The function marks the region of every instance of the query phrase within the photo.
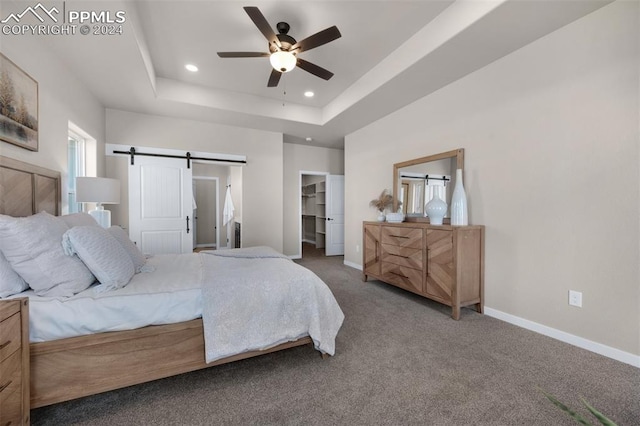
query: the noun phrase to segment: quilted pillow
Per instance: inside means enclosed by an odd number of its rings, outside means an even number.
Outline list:
[[[101,285],[98,291],[107,291],[124,287],[135,274],[134,264],[127,253],[117,240],[105,229],[99,226],[76,226],[65,232],[62,241],[62,245],[67,255],[77,255],[95,276]]]
[[[68,297],[89,287],[96,279],[77,256],[70,257],[65,255],[61,243],[63,234],[68,230],[67,226],[61,218],[53,216],[44,211],[35,215],[22,218],[0,215],[0,249],[16,273],[20,275],[39,296],[62,297]]]
[[[2,253],[0,251],[0,298],[5,298],[12,295],[20,293],[28,288],[28,286],[22,277],[19,276],[13,269]]]
[[[121,245],[129,255],[134,265],[136,273],[140,273],[146,262],[146,257],[139,249],[131,240],[127,234],[121,227],[117,226],[112,226],[106,230],[121,244]]]
[[[75,213],[66,215],[60,216],[66,224],[69,229],[75,226],[101,226],[97,222],[92,216],[87,213],[83,212]]]

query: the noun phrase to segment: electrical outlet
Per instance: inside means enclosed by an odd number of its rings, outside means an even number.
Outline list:
[[[582,307],[582,292],[581,292],[570,290],[569,293],[569,305],[578,307]]]
[[[356,252],[359,253],[360,251],[360,246],[358,243],[356,246]]]

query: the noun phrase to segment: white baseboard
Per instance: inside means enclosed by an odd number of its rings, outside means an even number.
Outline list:
[[[361,271],[362,271],[362,266],[358,264],[348,261],[343,261],[344,265],[357,269]]]
[[[519,317],[494,309],[484,306],[484,314],[515,325],[547,336],[564,342],[590,351],[627,364],[640,368],[640,356],[636,355],[608,346],[577,336]]]
[[[535,332],[564,342],[630,365],[640,368],[640,356],[605,345],[565,332],[513,315],[491,308],[484,306],[484,314],[515,325]],[[344,261],[345,265],[362,271],[362,266],[352,262]]]
[[[299,254],[294,254],[296,255],[289,255],[288,257],[293,260],[300,259],[303,257]]]

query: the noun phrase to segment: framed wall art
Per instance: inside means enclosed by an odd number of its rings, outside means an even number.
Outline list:
[[[8,58],[0,53],[0,140],[13,144],[32,151],[38,151],[38,83]]]

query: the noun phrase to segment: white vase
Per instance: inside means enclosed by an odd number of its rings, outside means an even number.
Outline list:
[[[436,192],[433,198],[425,204],[425,212],[429,218],[429,223],[433,225],[443,225],[443,218],[447,211],[447,203],[439,197],[439,196]]]
[[[456,182],[452,196],[451,205],[451,225],[460,226],[464,226],[468,225],[468,211],[466,194],[463,183],[462,169],[456,169]]]
[[[386,217],[384,213],[383,212],[379,212],[377,219],[378,222],[384,222],[386,219]]]

